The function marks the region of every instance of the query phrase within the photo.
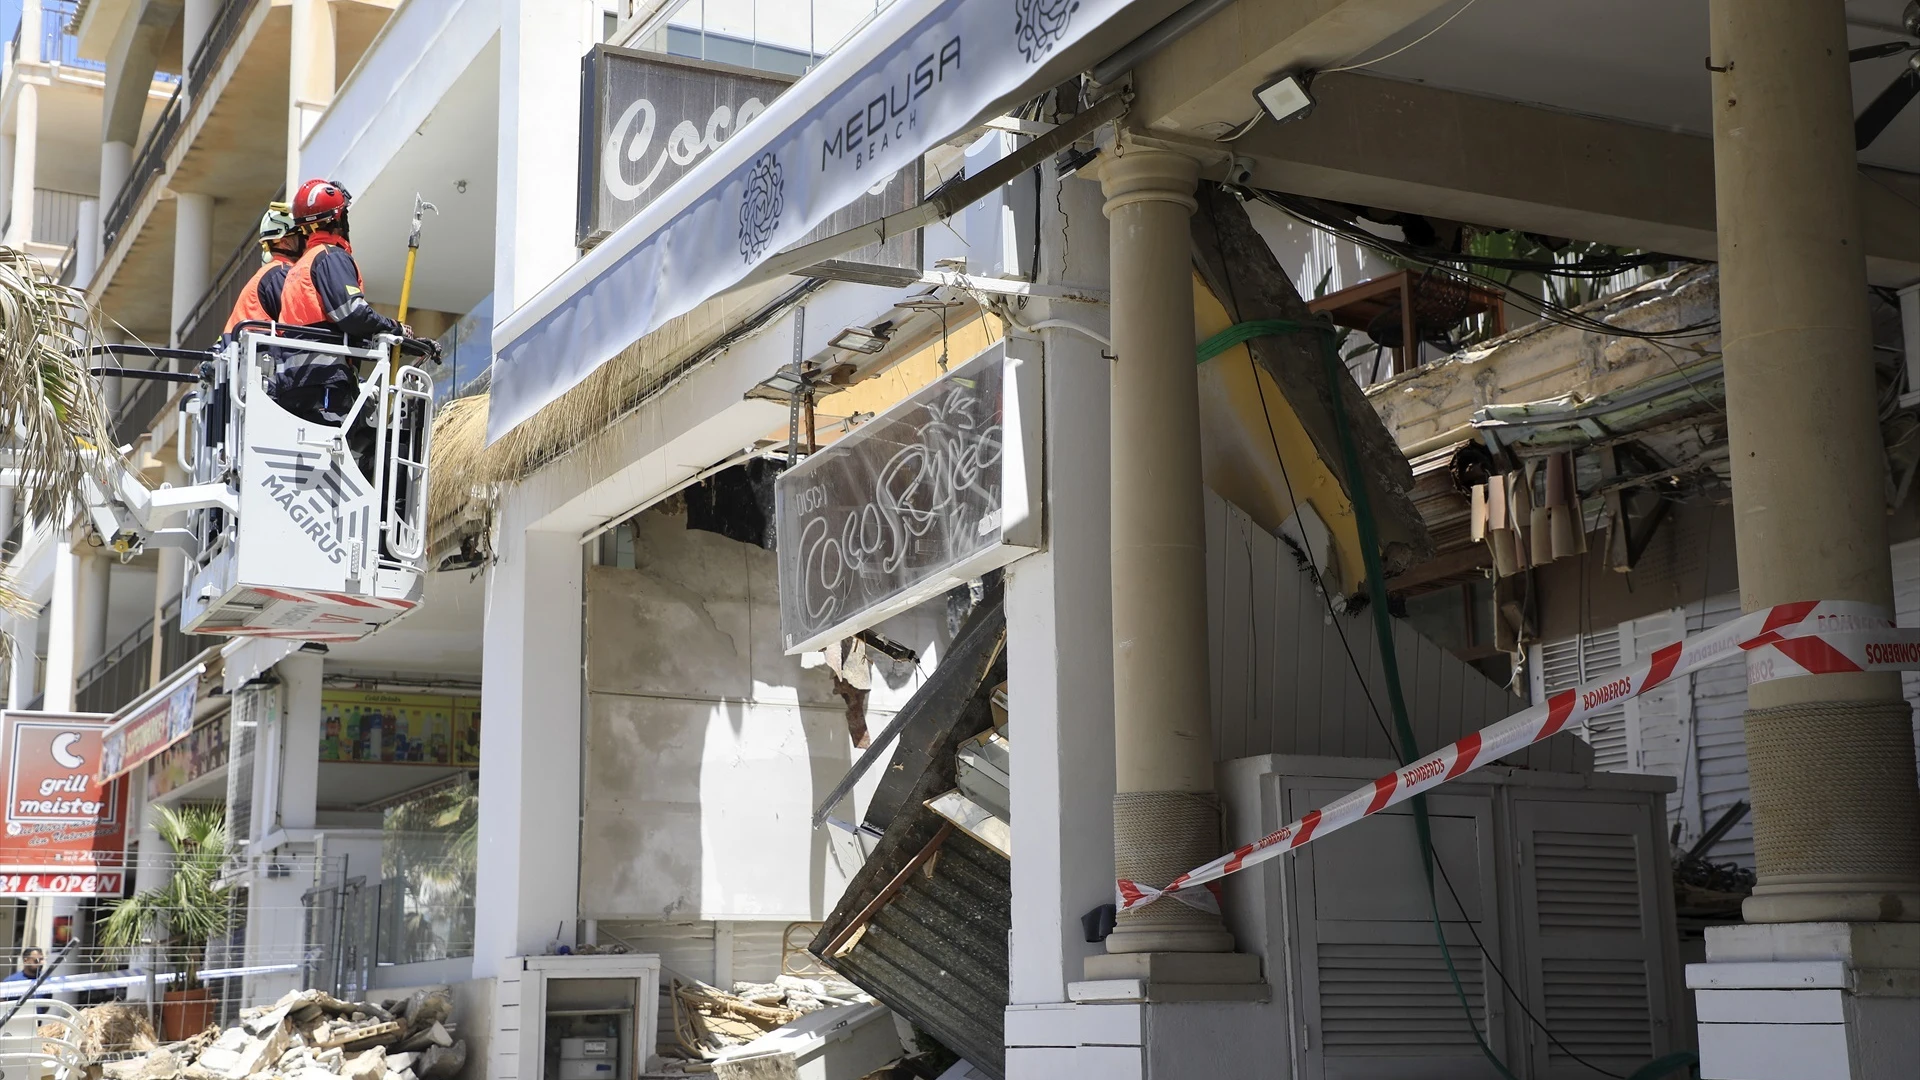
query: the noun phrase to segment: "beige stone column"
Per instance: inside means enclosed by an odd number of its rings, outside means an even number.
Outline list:
[[[1214,793],[1205,606],[1205,551],[1189,224],[1194,209],[1198,163],[1182,154],[1133,149],[1103,162],[1101,179],[1110,226],[1112,339],[1111,524],[1116,758],[1115,851],[1118,876],[1157,886],[1217,855],[1220,849],[1219,811]],[[1122,916],[1106,947],[1113,953],[1231,951],[1234,943],[1219,918],[1170,899]]]
[[[1739,572],[1745,610],[1810,599],[1866,602],[1892,613],[1893,601],[1882,479],[1884,468],[1875,397],[1843,0],[1711,0],[1714,132],[1724,355]],[[1759,885],[1743,912],[1751,922],[1920,920],[1920,804],[1909,710],[1895,674],[1808,676],[1753,686],[1746,723]]]

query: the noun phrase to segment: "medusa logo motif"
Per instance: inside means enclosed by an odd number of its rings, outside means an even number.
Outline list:
[[[1015,29],[1014,38],[1016,47],[1030,63],[1037,62],[1049,53],[1066,35],[1072,15],[1079,7],[1079,0],[1014,0]]]
[[[783,208],[783,171],[776,155],[769,150],[755,161],[748,175],[739,214],[739,249],[744,261],[751,262],[758,258],[766,248],[779,224]]]

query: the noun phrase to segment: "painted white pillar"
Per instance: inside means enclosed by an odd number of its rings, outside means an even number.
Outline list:
[[[1066,1002],[1066,985],[1081,979],[1083,962],[1102,947],[1085,941],[1081,915],[1112,900],[1114,759],[1111,564],[1107,543],[1110,507],[1108,443],[1110,366],[1096,340],[1053,327],[1035,335],[1012,333],[1007,344],[1011,355],[1041,360],[1044,380],[1047,549],[1009,566],[1007,579],[1008,693],[1017,750],[1010,787],[1013,830],[1009,1000],[1016,1005]],[[1055,198],[1051,163],[1041,206],[1041,278],[1046,284],[1105,286],[1108,244],[1099,188],[1087,180],[1068,179]],[[1105,311],[1082,305],[1037,302],[1022,312],[1023,321],[1072,320],[1105,335]]]
[[[99,267],[101,255],[101,202],[96,197],[80,200],[77,215],[76,245],[74,285],[83,289],[90,284]]]
[[[286,189],[290,198],[306,178],[300,168],[300,149],[306,136],[330,103],[336,87],[334,11],[328,0],[291,0],[291,50],[289,60],[289,96]]]
[[[205,194],[182,192],[177,194],[170,318],[172,343],[177,347],[182,324],[208,290],[212,269],[213,221],[213,198]]]
[[[16,520],[17,489],[10,487],[0,487],[0,544],[4,544],[11,532]],[[7,552],[0,550],[0,563],[4,562],[8,556]]]
[[[495,260],[495,312],[502,318],[536,293],[578,259],[574,238],[575,176],[553,163],[578,160],[578,125],[554,120],[579,115],[579,79],[557,78],[554,73],[577,70],[580,58],[597,41],[598,4],[574,0],[501,0],[498,180],[496,232],[503,256]]]
[[[281,660],[274,669],[284,683],[282,725],[277,747],[279,760],[268,764],[278,775],[278,805],[271,808],[280,827],[286,829],[312,829],[316,825],[319,776],[319,749],[322,732],[321,704],[323,660],[320,655],[297,651]]]
[[[105,140],[101,148],[99,189],[102,206],[101,217],[101,229],[105,227],[106,214],[122,192],[130,176],[133,148],[131,142],[116,140]],[[101,240],[101,250],[105,251],[104,234]]]
[[[506,957],[543,952],[557,932],[570,943],[577,914],[581,787],[583,550],[575,533],[529,532],[510,495],[496,520],[496,560],[488,570],[483,652],[480,838],[477,873],[474,977],[492,977]]]
[[[23,708],[39,694],[37,639],[40,624],[38,618],[17,619],[14,625],[15,637],[9,672],[9,706]]]
[[[30,62],[43,61],[42,50],[43,13],[41,4],[35,0],[26,0],[21,5],[20,19],[18,32],[21,43],[22,58]]]
[[[190,64],[221,6],[220,0],[185,0],[182,11],[182,53],[183,67]],[[187,75],[183,69],[182,76]]]
[[[11,209],[12,179],[15,141],[12,135],[0,136],[0,207]],[[0,214],[4,214],[7,210],[0,210]]]
[[[76,676],[84,672],[103,657],[108,647],[108,616],[113,558],[84,549],[78,557],[77,573],[75,637]]]
[[[44,710],[52,712],[71,712],[74,704],[75,681],[78,671],[76,650],[78,639],[76,623],[79,605],[80,556],[65,542],[64,536],[58,536],[53,546],[54,571],[48,613],[48,638],[44,684]]]
[[[161,547],[156,549],[157,558],[153,623],[157,629],[152,644],[150,673],[152,685],[158,685],[167,673],[164,667],[164,615],[167,605],[181,598],[185,577],[185,553],[177,549]],[[181,487],[187,483],[188,475],[170,454],[164,463],[163,480],[168,486]],[[155,521],[156,529],[181,525],[185,516],[182,511],[158,516]]]
[[[10,188],[10,217],[4,240],[11,246],[21,246],[32,237],[37,159],[37,88],[33,83],[21,81],[17,90],[15,130],[13,146],[13,170]]]

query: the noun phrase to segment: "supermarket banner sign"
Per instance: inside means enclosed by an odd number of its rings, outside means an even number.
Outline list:
[[[462,767],[476,767],[479,762],[480,698],[464,696],[362,691],[327,690],[322,693],[322,735],[319,757],[322,762]]]
[[[124,777],[99,780],[106,716],[8,711],[0,715],[0,751],[6,756],[0,775],[5,791],[5,822],[0,837],[0,896],[117,896],[122,892],[126,840],[127,782]]]

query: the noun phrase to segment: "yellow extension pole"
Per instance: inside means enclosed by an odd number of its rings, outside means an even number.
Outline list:
[[[414,213],[412,219],[398,310],[397,322],[405,323],[409,313],[412,284],[420,241],[424,211],[431,210],[437,214],[437,208],[416,193]],[[390,381],[397,377],[401,354],[396,345],[391,354],[389,371]]]

